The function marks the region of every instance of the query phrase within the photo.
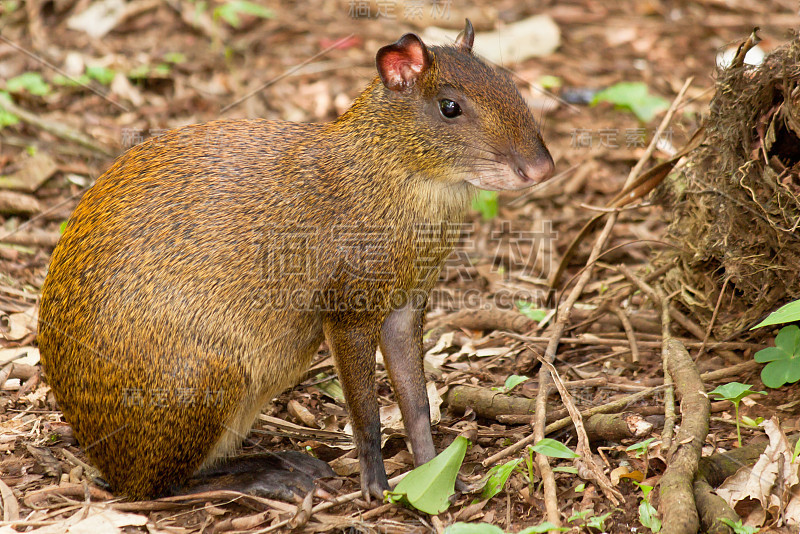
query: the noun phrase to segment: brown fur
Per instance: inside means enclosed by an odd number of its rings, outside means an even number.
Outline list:
[[[82,199],[52,257],[42,296],[39,341],[46,376],[66,417],[85,451],[115,491],[137,499],[166,493],[201,467],[231,453],[247,433],[263,404],[301,377],[325,335],[338,347],[361,347],[373,354],[372,368],[344,352],[337,354],[342,380],[351,386],[351,416],[354,404],[374,402],[374,346],[389,311],[406,303],[408,291],[417,290],[425,299],[458,235],[449,224],[461,222],[475,188],[462,180],[469,173],[492,171],[475,155],[511,147],[533,157],[546,153],[529,111],[510,82],[461,48],[430,48],[434,61],[418,87],[401,94],[387,90],[377,77],[344,115],[330,124],[298,124],[260,120],[228,120],[183,127],[134,147],[119,158]],[[428,101],[444,87],[467,96],[480,120],[456,133],[437,123]],[[292,307],[281,305],[285,292],[299,290]],[[420,316],[408,335],[421,336]],[[356,303],[367,303],[367,310],[355,311]]]

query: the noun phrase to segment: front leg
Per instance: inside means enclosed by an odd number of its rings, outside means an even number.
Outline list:
[[[422,334],[424,314],[424,306],[416,307],[407,302],[403,307],[390,312],[382,326],[380,340],[380,347],[402,414],[407,435],[410,439],[414,457],[415,465],[419,466],[431,460],[436,454],[431,432],[430,409],[425,384],[422,348]]]
[[[324,333],[336,364],[352,422],[355,442],[357,447],[361,473],[361,488],[365,498],[369,500],[371,496],[382,501],[384,490],[390,490],[382,458],[380,440],[380,422],[376,389],[375,369],[376,365],[375,356],[380,327],[379,321],[372,317],[362,317],[351,314],[332,314],[323,320]]]

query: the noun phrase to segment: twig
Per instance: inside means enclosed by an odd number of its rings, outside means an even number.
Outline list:
[[[594,462],[586,460],[593,458],[587,433],[583,425],[583,420],[571,397],[554,366],[542,358],[538,357],[543,366],[549,370],[551,377],[572,420],[574,422],[578,441],[576,451],[581,457],[574,459],[580,477],[586,480],[594,480],[615,507],[620,501],[624,499],[621,493],[613,487],[612,483],[604,473],[601,467]]]
[[[4,100],[0,99],[0,107],[17,116],[24,121],[38,128],[68,141],[74,142],[89,149],[108,157],[114,156],[111,151],[97,143],[84,134],[65,125],[41,118],[37,115],[17,106],[8,100]]]
[[[557,489],[554,475],[550,467],[548,457],[542,454],[536,453],[536,462],[542,478],[546,511],[548,520],[556,526],[561,526],[560,515],[557,498]],[[544,428],[546,420],[546,403],[549,392],[550,373],[544,364],[540,369],[538,374],[539,380],[539,389],[536,399],[533,431],[529,436],[532,442],[541,441],[544,437]],[[557,338],[563,331],[566,323],[559,319],[556,324],[554,333],[545,356],[547,361],[553,361],[557,344]],[[550,350],[551,344],[554,348]],[[554,345],[552,340],[556,340]]]
[[[636,210],[647,207],[651,207],[653,205],[650,203],[644,202],[642,203],[620,207],[607,207],[590,205],[583,203],[579,204],[580,208],[590,211],[595,211],[603,213],[616,213],[626,211],[631,211]]]
[[[622,264],[618,266],[619,271],[624,274],[626,278],[639,288],[656,306],[661,307],[661,301],[659,296],[654,288],[645,282],[632,271],[627,265]],[[704,336],[704,332],[701,327],[678,310],[671,307],[669,311],[672,318],[698,339],[702,340]]]
[[[633,363],[638,363],[640,360],[640,354],[633,327],[627,315],[617,306],[611,306],[611,311],[617,316],[621,323],[628,339],[630,345],[631,355],[631,359]]]
[[[582,337],[567,337],[560,340],[562,344],[597,346],[624,346],[629,344],[629,339],[617,339],[601,338],[590,335],[585,335]],[[760,350],[767,347],[766,345],[744,342],[714,342],[707,344],[707,348],[715,350],[719,349],[742,350]],[[532,343],[547,343],[551,338],[543,336],[528,336],[507,332],[500,332],[505,336],[521,341]],[[662,341],[648,341],[636,340],[640,348],[660,349],[662,346]],[[702,347],[702,342],[689,340],[685,338],[674,338],[680,341],[688,348],[693,349]],[[751,362],[742,362],[748,366]]]
[[[724,279],[722,287],[713,312],[705,333],[702,346],[695,357],[695,360],[699,359],[706,351],[706,345],[711,336],[711,333],[719,311],[725,291],[730,280],[729,275]]]
[[[705,382],[712,382],[724,379],[733,376],[741,377],[744,373],[756,370],[762,365],[754,360],[750,360],[739,364],[708,372],[702,374],[701,379]]]
[[[359,490],[321,503],[311,508],[310,518],[316,513],[324,511],[340,504],[348,503],[361,497],[363,493]],[[253,534],[263,534],[274,531],[284,529],[290,524],[291,518],[261,530],[253,532]],[[408,474],[408,471],[392,478],[389,481],[390,486],[394,486]]]
[[[3,509],[3,522],[11,522],[18,521],[20,517],[19,514],[19,504],[11,489],[0,479],[0,496],[2,497]]]

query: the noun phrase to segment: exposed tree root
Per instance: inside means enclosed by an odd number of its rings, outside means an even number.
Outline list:
[[[668,466],[660,482],[660,507],[664,528],[662,532],[666,534],[693,534],[698,531],[700,524],[693,492],[693,483],[701,456],[701,449],[709,430],[710,402],[705,392],[701,378],[690,356],[681,343],[675,340],[668,340],[668,366],[681,400],[682,422],[672,449]]]

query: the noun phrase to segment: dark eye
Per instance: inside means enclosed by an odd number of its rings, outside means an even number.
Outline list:
[[[461,115],[462,111],[458,103],[452,100],[446,99],[442,99],[439,103],[440,111],[443,116],[450,119],[454,118]]]

